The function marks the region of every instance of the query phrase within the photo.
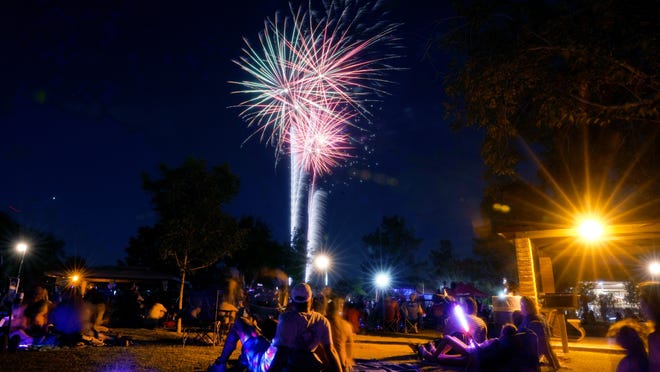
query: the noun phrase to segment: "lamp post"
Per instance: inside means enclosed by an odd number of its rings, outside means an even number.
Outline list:
[[[384,299],[384,293],[385,289],[389,287],[391,280],[389,273],[385,272],[377,272],[374,278],[374,283],[377,289],[376,294],[376,301],[378,301],[378,290],[382,291],[381,292],[381,297],[383,324],[383,331],[385,328],[385,321],[386,323],[385,314],[386,312]]]
[[[652,261],[654,262],[650,262],[648,266],[648,270],[652,280],[655,280],[658,276],[660,273],[660,262],[656,261]]]
[[[596,242],[603,236],[605,230],[603,224],[599,221],[595,219],[591,218],[587,218],[580,223],[577,229],[578,235],[584,240],[591,243]]]
[[[324,273],[324,284],[327,288],[328,284],[328,271],[330,264],[330,258],[326,255],[322,254],[317,256],[315,261],[316,267]]]
[[[22,268],[26,251],[27,251],[28,247],[27,243],[23,242],[16,243],[16,249],[21,255],[21,259],[19,264],[19,268],[14,293],[11,297],[10,300],[8,319],[7,328],[4,334],[4,340],[3,340],[5,347],[9,348],[9,336],[11,332],[12,328],[11,329],[14,302],[19,292],[20,279],[22,271]]]
[[[19,291],[19,287],[21,278],[22,268],[24,260],[25,254],[28,248],[28,245],[24,242],[19,242],[16,246],[16,250],[21,254],[21,258],[19,266],[16,285],[15,290],[15,295],[18,295]]]
[[[596,218],[583,218],[574,228],[518,232],[513,234],[513,240],[515,247],[519,281],[520,295],[533,297],[538,302],[538,295],[535,270],[534,265],[534,256],[532,240],[542,238],[576,237],[581,239],[587,244],[594,244],[598,242],[606,232],[606,228]],[[539,261],[541,265],[541,279],[544,285],[545,293],[554,292],[554,279],[552,271],[552,264],[549,258],[542,261],[539,257]],[[559,331],[562,341],[562,351],[568,353],[568,342],[563,311],[559,311],[557,315],[559,324]],[[612,232],[611,227],[608,227],[608,232]]]

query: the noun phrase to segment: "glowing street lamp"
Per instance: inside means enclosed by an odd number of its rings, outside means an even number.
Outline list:
[[[653,277],[654,278],[660,275],[660,262],[656,261],[654,261],[648,264],[648,270],[652,278]]]
[[[389,273],[385,272],[380,272],[375,275],[374,279],[374,283],[377,289],[383,290],[389,287],[391,280]]]
[[[388,273],[382,272],[376,274],[375,279],[375,283],[378,288],[383,289],[387,288],[390,284],[391,279]]]
[[[321,254],[316,257],[315,264],[318,269],[324,272],[324,285],[328,287],[328,271],[330,264],[330,259],[327,255]]]
[[[391,280],[389,273],[385,272],[377,272],[374,278],[374,283],[377,289],[376,294],[376,301],[378,301],[378,289],[383,293],[381,294],[382,300],[382,304],[383,324],[383,328],[385,324],[385,299],[384,290],[390,286]]]
[[[578,227],[578,235],[584,240],[591,243],[598,241],[602,237],[604,233],[604,227],[602,223],[595,219],[589,218],[582,221]]]

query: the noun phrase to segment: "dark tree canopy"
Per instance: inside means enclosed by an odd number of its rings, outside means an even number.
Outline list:
[[[454,57],[445,80],[446,112],[455,128],[476,126],[485,129],[482,157],[489,171],[487,175],[488,184],[482,209],[485,219],[494,231],[536,229],[575,223],[570,218],[579,213],[607,213],[610,223],[657,218],[660,186],[659,170],[660,148],[656,144],[660,128],[658,66],[658,52],[657,1],[591,0],[565,1],[478,1],[455,3],[458,16],[447,23],[441,43]],[[497,205],[506,205],[508,210],[497,209]],[[529,171],[537,168],[536,178]]]
[[[264,269],[268,268],[281,270],[290,276],[296,278],[301,278],[304,265],[305,254],[297,254],[292,250],[288,243],[279,243],[274,240],[270,230],[266,224],[261,220],[250,217],[244,217],[239,220],[238,226],[242,231],[242,235],[245,237],[239,249],[234,252],[228,262],[229,264],[234,265],[245,275],[245,282],[249,283]]]
[[[220,259],[236,250],[242,239],[233,217],[223,212],[221,207],[230,201],[238,192],[239,182],[237,176],[233,175],[227,165],[213,167],[208,171],[205,161],[188,158],[179,168],[169,168],[163,164],[160,168],[160,179],[154,179],[143,173],[143,187],[151,196],[152,203],[159,218],[153,230],[141,228],[142,235],[130,242],[135,243],[145,241],[158,251],[161,258],[173,262],[181,272],[190,272],[213,265]]]
[[[124,265],[139,267],[148,267],[154,270],[162,272],[176,272],[177,268],[174,263],[163,258],[161,253],[159,236],[160,232],[160,228],[157,224],[156,226],[143,226],[139,227],[136,235],[130,238],[128,245],[125,249],[126,255],[123,261]]]
[[[456,8],[458,16],[443,40],[444,46],[457,56],[446,79],[447,112],[455,127],[478,126],[487,130],[482,152],[485,163],[496,174],[512,174],[521,157],[513,141],[520,137],[531,143],[544,138],[551,138],[573,127],[585,125],[604,128],[611,133],[610,145],[626,157],[626,163],[655,139],[660,121],[658,110],[659,101],[657,1],[589,0],[547,2],[541,1],[485,1],[457,2]],[[655,156],[639,159],[638,169],[641,165],[655,167],[658,151],[654,145],[649,151]]]
[[[362,267],[374,264],[383,267],[391,267],[402,271],[406,277],[401,279],[414,283],[417,279],[419,275],[412,268],[416,267],[419,250],[422,240],[416,237],[413,227],[407,226],[404,217],[394,216],[384,216],[379,227],[373,232],[362,237],[362,240],[366,247],[365,254],[368,263]]]
[[[10,277],[16,277],[20,261],[20,256],[16,251],[15,246],[19,241],[23,241],[29,245],[25,255],[21,281],[27,288],[35,282],[44,280],[44,271],[62,269],[62,263],[65,258],[65,242],[51,234],[34,228],[21,225],[6,213],[0,211],[0,265],[2,277],[0,283],[6,289],[5,280]]]

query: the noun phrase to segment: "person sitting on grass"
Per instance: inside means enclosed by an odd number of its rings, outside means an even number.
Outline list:
[[[412,344],[410,346],[423,360],[436,361],[441,360],[445,362],[455,361],[455,357],[447,359],[442,356],[452,353],[452,344],[447,343],[446,336],[451,335],[459,338],[468,344],[471,340],[478,343],[485,341],[487,333],[487,327],[484,321],[480,318],[476,316],[477,307],[476,302],[472,297],[467,297],[463,305],[466,320],[468,327],[467,333],[455,311],[449,316],[447,324],[445,327],[444,337],[422,345]],[[459,363],[461,358],[459,357]]]
[[[239,340],[242,345],[242,351],[240,359],[241,363],[251,371],[256,372],[264,372],[269,370],[275,361],[275,357],[278,349],[272,345],[270,340],[263,335],[258,327],[249,318],[237,318],[228,333],[221,353],[214,363],[208,369],[209,372],[219,372],[226,371],[229,358],[236,348]]]
[[[311,310],[313,297],[311,288],[306,283],[300,283],[293,287],[291,294],[291,309],[279,315],[275,336],[271,342],[259,332],[257,328],[240,318],[231,327],[221,354],[208,371],[225,371],[228,360],[236,346],[238,340],[242,341],[244,358],[243,363],[253,372],[279,371],[286,367],[289,371],[300,370],[338,372],[342,370],[338,355],[333,345],[329,321],[321,314]],[[321,352],[322,359],[317,356],[316,352]]]
[[[654,328],[648,336],[649,361],[650,365],[649,371],[660,371],[660,282],[644,282],[639,285],[640,297],[640,309],[645,318],[654,323]]]
[[[636,372],[649,371],[649,359],[642,336],[648,333],[639,322],[628,319],[615,322],[609,329],[607,335],[609,337],[616,337],[616,343],[625,350],[626,355],[621,360],[617,366],[616,372]]]
[[[539,370],[535,335],[531,332],[519,332],[516,326],[511,323],[507,323],[502,326],[499,338],[489,339],[481,343],[473,342],[467,344],[460,339],[450,335],[446,336],[448,342],[452,347],[465,361],[471,371],[506,372],[530,372]],[[458,359],[457,355],[441,355],[439,360],[446,358]]]
[[[538,341],[538,345],[539,357],[544,357],[547,359],[548,363],[554,370],[558,370],[560,366],[557,356],[551,346],[550,341],[551,334],[549,326],[545,319],[541,314],[534,298],[527,296],[522,296],[520,300],[520,306],[523,319],[520,325],[520,329],[528,329],[532,331],[537,335]]]

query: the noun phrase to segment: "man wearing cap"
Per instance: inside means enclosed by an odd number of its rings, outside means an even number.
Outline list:
[[[341,371],[338,354],[332,342],[331,329],[330,323],[325,316],[311,309],[313,299],[311,287],[304,283],[298,283],[291,291],[290,295],[292,303],[289,311],[280,314],[276,333],[272,343],[278,350],[278,358],[282,358],[287,361],[288,369],[292,371],[310,371],[314,370]]]
[[[275,335],[271,343],[260,333],[258,329],[242,318],[238,318],[230,330],[221,354],[215,362],[208,368],[208,372],[224,372],[229,358],[236,347],[237,342],[241,340],[243,347],[243,362],[252,372],[281,371],[295,372],[302,371],[318,371],[341,372],[339,357],[333,345],[332,340],[329,321],[321,314],[311,310],[312,298],[311,288],[307,284],[301,283],[292,288],[290,295],[292,302],[291,310],[280,314]],[[317,350],[323,352],[325,363],[316,355]]]

